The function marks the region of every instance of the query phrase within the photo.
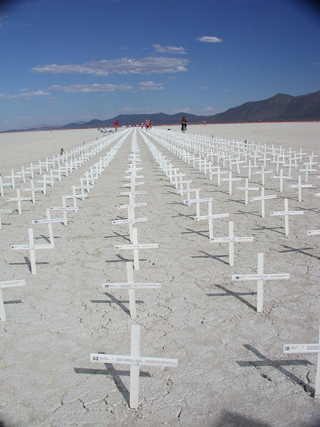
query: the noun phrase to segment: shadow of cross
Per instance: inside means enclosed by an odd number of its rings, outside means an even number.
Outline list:
[[[110,377],[113,381],[119,391],[123,396],[127,404],[129,405],[129,391],[122,380],[121,377],[125,376],[130,378],[130,370],[118,370],[110,363],[104,363],[106,369],[102,369],[74,368],[74,372],[78,374],[95,375],[104,375]],[[151,377],[151,373],[140,370],[140,377]]]
[[[284,253],[293,252],[300,253],[304,255],[306,255],[317,259],[320,260],[320,257],[309,253],[304,251],[309,250],[314,250],[314,248],[312,247],[298,248],[294,248],[290,246],[283,245],[281,246],[287,249],[279,252],[280,253]]]
[[[129,300],[121,300],[117,299],[114,295],[107,293],[104,294],[110,298],[110,300],[90,300],[92,304],[93,303],[105,303],[110,304],[108,305],[114,304],[118,305],[123,311],[130,315],[130,310],[123,304],[129,304]],[[144,301],[140,300],[136,300],[136,304],[144,304]]]
[[[266,367],[270,366],[273,367],[290,379],[293,382],[303,387],[304,391],[314,393],[314,388],[310,387],[308,383],[304,383],[304,381],[292,373],[282,367],[285,366],[306,366],[312,363],[305,359],[299,360],[272,360],[263,355],[259,351],[249,344],[245,344],[244,347],[248,350],[255,354],[259,359],[255,361],[236,361],[240,367],[256,367],[254,368],[262,367]],[[268,379],[266,375],[262,374],[262,376]]]
[[[229,263],[219,258],[228,257],[228,255],[213,255],[208,253],[204,251],[199,251],[199,253],[203,253],[205,255],[199,256],[191,256],[191,258],[212,258],[223,263],[227,265],[229,265]]]
[[[205,295],[210,296],[232,296],[234,297],[253,310],[256,311],[256,308],[242,297],[242,295],[255,295],[258,293],[256,292],[235,292],[228,289],[223,286],[219,285],[214,285],[225,292],[223,293],[210,293]]]

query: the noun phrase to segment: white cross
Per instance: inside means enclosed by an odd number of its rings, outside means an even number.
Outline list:
[[[317,343],[311,344],[285,344],[283,348],[283,353],[286,354],[312,353],[317,353],[317,363],[316,374],[315,389],[315,393],[314,397],[319,399],[320,395],[320,332],[319,334],[319,340]]]
[[[245,180],[245,186],[243,187],[236,187],[235,190],[238,190],[245,191],[245,203],[246,205],[248,204],[249,196],[248,198],[249,191],[258,191],[259,189],[259,187],[249,187],[249,181],[247,177]]]
[[[35,254],[35,250],[44,249],[53,249],[55,245],[47,244],[40,244],[38,245],[34,243],[34,237],[33,228],[29,228],[28,230],[29,238],[29,244],[27,245],[12,245],[9,247],[13,250],[29,250],[30,252],[31,273],[34,275],[36,274],[36,265]]]
[[[66,196],[62,196],[62,202],[63,206],[61,207],[51,207],[50,210],[61,211],[62,211],[64,216],[63,221],[65,226],[67,226],[67,212],[70,211],[74,211],[76,212],[80,209],[77,207],[67,207],[66,202]]]
[[[119,205],[118,204],[117,209],[123,209],[127,208],[128,210],[128,219],[122,220],[116,220],[112,221],[112,224],[120,224],[125,223],[129,224],[130,241],[133,242],[133,225],[138,222],[142,222],[147,221],[147,217],[137,218],[135,216],[135,208],[138,207],[143,207],[147,206],[147,203],[143,202],[139,203],[134,203],[134,199],[135,199],[131,192],[130,194],[129,192],[129,199],[130,203],[125,205]]]
[[[157,358],[151,357],[144,357],[140,356],[140,325],[132,325],[131,330],[131,352],[130,356],[115,355],[95,353],[90,354],[90,362],[104,363],[121,364],[130,365],[130,408],[135,409],[139,406],[139,384],[140,366],[150,366],[173,367],[178,367],[178,359]]]
[[[301,181],[301,175],[299,175],[298,178],[298,184],[289,185],[291,186],[288,188],[298,188],[298,201],[301,202],[302,200],[302,188],[312,188],[312,184],[302,184]]]
[[[129,295],[130,314],[133,319],[136,319],[136,289],[157,289],[161,288],[161,283],[135,283],[133,273],[133,262],[126,262],[127,274],[127,283],[103,283],[102,286],[103,289],[111,288],[120,289],[128,289]]]
[[[1,174],[0,175],[0,192],[2,197],[4,195],[4,191],[3,191],[5,187],[11,187],[11,184],[9,183],[5,183],[3,182]]]
[[[0,229],[2,229],[2,215],[3,213],[7,214],[12,213],[12,210],[6,209],[0,209]]]
[[[229,195],[232,195],[232,182],[237,181],[241,181],[241,178],[232,178],[232,171],[229,171],[229,178],[221,178],[221,181],[225,181],[229,182]]]
[[[264,187],[262,187],[261,190],[261,196],[255,197],[250,198],[250,202],[253,201],[261,201],[261,206],[262,218],[264,218],[265,214],[265,200],[272,199],[276,198],[278,196],[274,195],[265,196],[264,189]]]
[[[6,199],[6,201],[17,201],[18,203],[18,214],[21,215],[21,202],[24,201],[32,201],[32,198],[30,197],[21,197],[20,193],[20,189],[17,189],[17,197],[9,198]]]
[[[264,291],[263,287],[264,285],[264,281],[273,280],[285,280],[290,279],[290,274],[285,273],[269,274],[264,274],[264,254],[259,252],[258,257],[258,274],[238,275],[232,275],[232,281],[257,281],[257,312],[263,312],[263,295]]]
[[[43,190],[43,188],[38,188],[40,187],[36,188],[34,186],[34,182],[32,178],[31,181],[31,187],[29,188],[23,189],[23,191],[30,192],[32,193],[32,202],[35,203],[35,192],[42,192]]]
[[[271,177],[274,179],[279,179],[280,181],[280,192],[283,192],[283,181],[284,179],[288,179],[290,180],[293,178],[290,176],[284,176],[283,173],[283,169],[280,169],[280,175],[278,176],[275,175]]]
[[[254,176],[256,174],[261,174],[262,178],[262,184],[264,187],[265,183],[265,174],[268,174],[273,173],[273,170],[264,170],[264,166],[263,168],[262,166],[261,171],[259,171],[253,172]]]
[[[252,178],[251,177],[252,171],[253,168],[257,168],[259,166],[253,166],[251,160],[249,160],[248,163],[248,165],[244,165],[243,168],[248,168],[248,179]]]
[[[50,209],[46,209],[47,219],[39,220],[34,220],[33,219],[32,224],[48,224],[49,236],[50,244],[53,245],[54,245],[54,238],[53,234],[52,225],[54,223],[62,223],[66,226],[67,225],[65,219],[66,218],[55,218],[53,219],[51,218]]]
[[[289,216],[292,215],[301,215],[305,212],[301,211],[289,211],[288,204],[288,199],[284,199],[284,211],[280,211],[270,212],[270,215],[273,216],[284,216],[285,218],[285,235],[288,236],[289,234]]]
[[[208,215],[201,216],[197,216],[193,219],[197,220],[195,221],[208,220],[209,224],[209,239],[211,240],[213,237],[213,219],[228,217],[229,217],[229,213],[213,214],[212,211],[212,199],[208,201]]]
[[[25,175],[27,175],[27,172],[25,171],[23,165],[21,168],[21,171],[18,171],[17,174],[19,176],[21,175],[23,179],[23,183],[27,182],[26,181]]]
[[[235,237],[234,234],[234,225],[233,221],[229,221],[229,236],[227,237],[223,237],[213,238],[209,240],[213,243],[229,243],[229,264],[230,266],[234,266],[234,243],[237,242],[253,242],[253,237]]]
[[[212,201],[212,198],[204,198],[200,199],[199,196],[200,189],[196,189],[196,198],[194,199],[185,200],[182,202],[188,206],[188,208],[191,204],[195,203],[196,205],[196,218],[201,216],[200,213],[200,203],[204,203]]]
[[[1,289],[14,287],[18,287],[25,286],[26,284],[25,280],[15,280],[11,281],[0,281],[0,321],[6,321],[6,316],[3,298]]]
[[[19,175],[14,175],[14,171],[12,169],[11,173],[12,174],[8,176],[4,176],[4,178],[9,178],[11,179],[11,183],[12,189],[15,189],[15,178],[19,178]]]
[[[221,169],[220,165],[216,165],[218,166],[212,166],[210,169],[210,180],[212,180],[212,175],[217,175],[217,185],[220,186],[221,184],[221,174],[226,174],[229,172],[227,171],[221,171]],[[212,171],[212,169],[217,169],[217,171],[215,172]]]
[[[138,241],[138,235],[137,228],[133,228],[133,244],[125,245],[116,245],[115,248],[117,250],[133,250],[134,258],[134,268],[135,270],[139,270],[139,250],[150,249],[158,248],[160,244],[139,244]]]

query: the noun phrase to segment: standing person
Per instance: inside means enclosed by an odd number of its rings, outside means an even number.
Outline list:
[[[114,123],[115,129],[116,132],[119,124],[118,120],[117,119]]]
[[[187,128],[187,120],[185,116],[183,116],[181,121],[182,125],[181,126],[181,130],[184,132]]]

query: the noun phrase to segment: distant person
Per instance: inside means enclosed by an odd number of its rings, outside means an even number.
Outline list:
[[[204,125],[206,125],[206,121],[204,121]]]
[[[119,125],[119,122],[117,120],[114,122],[115,130],[116,132]]]
[[[185,116],[183,116],[181,122],[181,128],[182,132],[186,131],[187,127],[187,120]]]

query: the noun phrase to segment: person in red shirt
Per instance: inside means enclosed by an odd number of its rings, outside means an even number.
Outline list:
[[[115,129],[116,132],[118,127],[119,123],[117,120],[116,120],[114,123]]]

